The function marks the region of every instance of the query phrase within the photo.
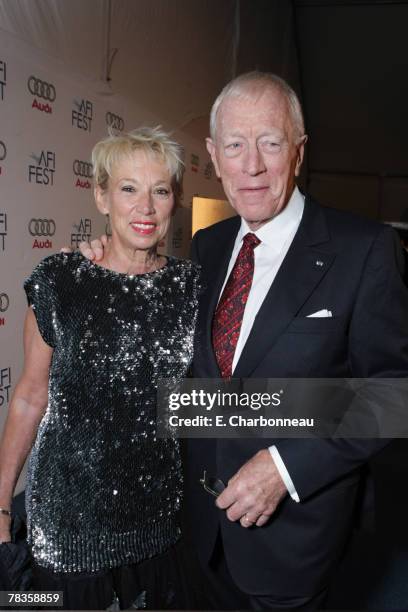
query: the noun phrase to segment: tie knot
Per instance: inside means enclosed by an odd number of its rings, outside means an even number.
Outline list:
[[[253,233],[248,233],[244,236],[243,240],[244,244],[246,247],[250,247],[253,249],[261,243],[260,239]]]

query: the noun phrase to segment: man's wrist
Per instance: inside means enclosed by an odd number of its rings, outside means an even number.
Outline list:
[[[299,503],[300,499],[293,482],[287,469],[284,463],[276,446],[272,444],[268,449],[274,461],[275,465],[288,492],[290,496],[295,502]]]

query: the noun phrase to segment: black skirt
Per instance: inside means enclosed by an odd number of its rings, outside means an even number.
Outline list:
[[[187,574],[190,562],[189,555],[181,541],[168,551],[144,562],[90,574],[58,574],[34,564],[32,589],[36,590],[63,591],[63,610],[105,610],[112,606],[111,610],[124,609],[191,609],[195,607],[190,595]]]

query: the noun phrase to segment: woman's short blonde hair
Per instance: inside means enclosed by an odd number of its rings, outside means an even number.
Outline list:
[[[92,150],[93,175],[95,184],[104,190],[107,188],[108,182],[116,165],[126,158],[131,157],[135,151],[141,151],[160,159],[167,164],[171,177],[173,189],[175,196],[179,196],[181,192],[181,186],[184,170],[183,153],[183,147],[171,139],[169,134],[162,130],[160,125],[155,127],[140,127],[124,134],[112,134],[97,143]]]

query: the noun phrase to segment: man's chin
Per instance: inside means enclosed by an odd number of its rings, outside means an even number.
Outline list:
[[[246,207],[236,208],[238,215],[244,219],[249,226],[253,229],[256,227],[258,228],[271,220],[277,213],[275,210],[255,209],[255,207],[245,206]]]
[[[252,203],[248,202],[242,203],[237,203],[233,206],[239,216],[243,218],[252,229],[256,226],[261,227],[278,215],[286,207],[287,201],[283,195],[277,199],[277,202],[269,202],[268,204],[256,202]]]
[[[247,224],[252,231],[255,231],[259,229],[264,225],[270,221],[271,221],[272,217],[270,218],[259,220],[252,220],[246,219],[244,218]]]

